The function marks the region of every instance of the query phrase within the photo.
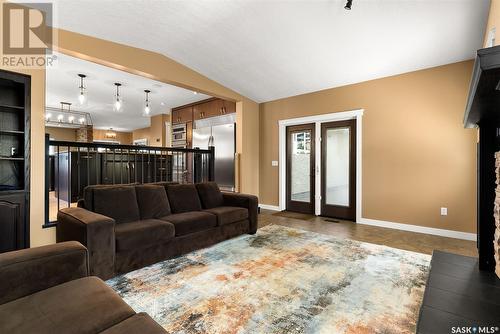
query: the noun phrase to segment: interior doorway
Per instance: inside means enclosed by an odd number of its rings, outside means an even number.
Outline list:
[[[315,141],[315,123],[287,127],[286,131],[287,167],[287,210],[297,212],[314,214],[315,202]]]
[[[324,216],[354,221],[356,217],[356,121],[354,120],[341,121],[324,123],[321,124],[321,168],[322,172],[321,183],[321,215]]]

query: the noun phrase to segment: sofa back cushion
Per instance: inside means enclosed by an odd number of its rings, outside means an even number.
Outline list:
[[[129,184],[113,184],[101,185],[90,185],[85,187],[83,193],[83,201],[82,201],[78,203],[79,207],[81,207],[91,211],[94,211],[94,191],[97,189],[107,188],[111,188],[121,186],[131,186],[138,185],[138,183],[131,183]]]
[[[223,206],[224,202],[222,194],[218,186],[215,182],[206,182],[204,183],[200,183],[196,184],[196,186],[202,205],[204,209],[211,209],[217,207]]]
[[[141,219],[147,219],[158,218],[166,216],[170,214],[171,210],[169,202],[167,196],[165,188],[163,185],[157,185],[148,184],[144,185],[139,185],[135,187],[136,191],[137,200],[139,208],[140,214]]]
[[[123,223],[140,220],[140,215],[135,188],[134,186],[113,186],[109,187],[96,188],[93,190],[94,212],[113,218],[118,223]]]
[[[167,194],[171,209],[173,213],[180,213],[192,211],[198,211],[202,210],[201,204],[195,184],[180,184],[178,185],[171,185],[167,186]]]

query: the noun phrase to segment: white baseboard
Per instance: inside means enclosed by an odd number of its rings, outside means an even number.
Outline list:
[[[263,209],[274,211],[281,211],[279,207],[279,206],[268,205],[264,204],[259,204],[259,207]]]
[[[365,218],[361,218],[361,219],[358,223],[362,224],[395,229],[428,234],[441,236],[459,239],[475,241],[477,237],[475,233],[471,233],[442,229],[426,227],[416,225],[404,224],[386,221],[377,220]]]

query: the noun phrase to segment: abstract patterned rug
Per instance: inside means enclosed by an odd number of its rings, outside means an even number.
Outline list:
[[[144,311],[148,313],[170,333],[386,333],[414,333],[428,271],[430,256],[367,243],[360,242],[274,225],[270,225],[258,230],[257,235],[245,235],[220,243],[209,248],[197,251],[116,277],[106,282],[137,312]]]

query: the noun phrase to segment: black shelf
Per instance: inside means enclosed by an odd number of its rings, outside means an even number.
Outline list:
[[[20,106],[10,105],[0,104],[0,108],[8,108],[13,109],[24,110],[25,108],[24,106]]]
[[[0,160],[15,161],[23,161],[26,159],[19,157],[0,157]]]
[[[24,131],[12,130],[0,130],[0,134],[4,134],[17,135],[24,135]]]

